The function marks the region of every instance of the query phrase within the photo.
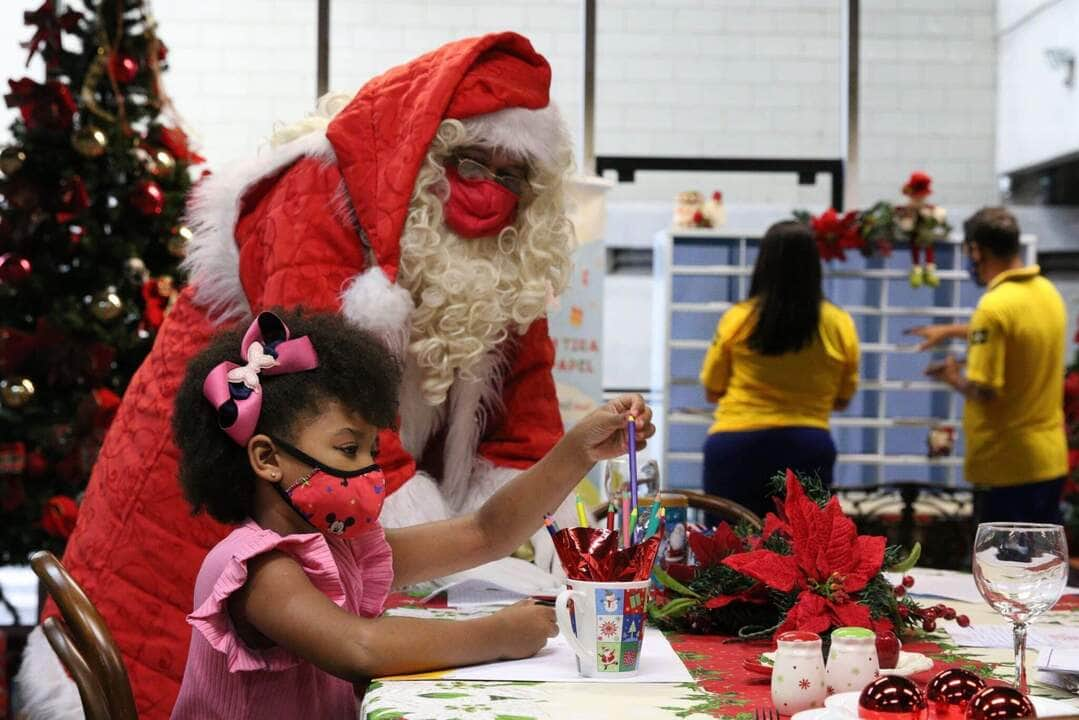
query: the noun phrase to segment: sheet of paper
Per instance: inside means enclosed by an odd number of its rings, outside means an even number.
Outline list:
[[[1052,671],[1056,673],[1079,673],[1079,650],[1049,647],[1041,651],[1038,658],[1037,668]]]
[[[578,676],[575,654],[562,636],[550,639],[546,647],[533,657],[521,660],[497,662],[416,675],[398,676],[381,679],[406,680],[427,680],[431,679],[493,681],[587,682],[596,683],[672,683],[693,682],[692,677],[663,634],[654,628],[648,628],[645,634],[637,674],[623,679],[613,672],[610,677],[588,678]]]
[[[910,595],[921,597],[933,597],[956,600],[980,604],[985,602],[978,590],[972,574],[946,570],[927,568],[915,568],[907,573],[915,579],[914,585],[908,591]],[[896,585],[900,582],[902,575],[894,573],[886,573],[887,578]],[[1065,587],[1063,594],[1079,594],[1079,587]]]
[[[471,579],[451,586],[447,589],[447,605],[454,607],[460,607],[476,605],[506,605],[511,604],[527,596],[496,584],[478,579]]]
[[[957,645],[966,647],[1013,648],[1013,633],[1011,624],[978,624],[963,628],[949,621],[946,626],[947,631]],[[1043,626],[1033,625],[1028,630],[1027,641],[1028,647],[1044,650],[1079,646],[1079,628],[1051,625]]]
[[[439,581],[425,585],[426,595],[421,598],[425,602],[444,592],[448,593],[447,603],[451,605],[508,604],[530,595],[555,595],[565,587],[563,582],[532,564],[516,558],[505,558],[446,577]]]

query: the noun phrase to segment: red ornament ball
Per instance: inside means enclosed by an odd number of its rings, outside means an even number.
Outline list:
[[[131,204],[141,213],[148,216],[154,216],[159,215],[163,212],[165,200],[164,193],[158,183],[152,180],[143,180],[137,184],[130,197]]]
[[[5,285],[13,287],[18,287],[28,278],[32,271],[32,267],[30,261],[26,258],[14,253],[4,253],[0,258],[0,286]]]
[[[959,615],[956,619],[957,624],[962,627],[966,627],[970,625],[970,620],[968,616],[964,614],[965,615]]]
[[[913,586],[915,581],[913,577],[909,575],[905,575],[902,579],[902,586],[909,588]]]
[[[139,71],[139,63],[134,57],[126,53],[120,52],[114,52],[110,59],[109,65],[111,73],[116,80],[122,84],[127,84],[134,81]]]
[[[1037,717],[1033,703],[1028,697],[1011,687],[1005,686],[986,687],[972,697],[967,708],[966,715],[967,720],[1019,720],[1032,719]]]
[[[875,679],[863,689],[859,698],[858,717],[867,720],[926,720],[928,713],[928,704],[925,696],[915,683],[905,677],[890,675],[885,675]]]
[[[985,681],[973,672],[959,668],[949,668],[935,675],[926,687],[927,699],[937,720],[960,720],[964,717],[971,698],[987,686]]]
[[[896,598],[901,598],[906,595],[906,590],[904,586],[900,585],[894,587],[893,591]]]

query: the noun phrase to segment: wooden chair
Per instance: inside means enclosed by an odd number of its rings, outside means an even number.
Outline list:
[[[30,555],[30,564],[48,594],[60,609],[63,623],[51,617],[43,623],[43,630],[51,646],[75,681],[88,719],[138,720],[129,678],[120,653],[104,621],[82,589],[67,572],[58,559],[49,551],[37,551]]]
[[[694,490],[677,489],[669,492],[685,496],[691,509],[699,510],[721,520],[725,520],[732,525],[745,521],[759,532],[763,527],[763,523],[760,517],[744,506],[732,500]],[[598,520],[605,519],[608,507],[605,503],[594,511],[594,517]]]

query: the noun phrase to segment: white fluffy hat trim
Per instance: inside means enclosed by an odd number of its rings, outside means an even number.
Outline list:
[[[480,143],[503,150],[517,157],[526,158],[548,167],[560,167],[571,151],[569,132],[556,106],[552,103],[541,109],[510,108],[465,119],[461,121]]]

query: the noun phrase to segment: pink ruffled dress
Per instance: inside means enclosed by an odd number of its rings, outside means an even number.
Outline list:
[[[244,718],[320,718],[350,720],[356,717],[356,702],[352,684],[329,674],[280,647],[258,650],[247,647],[232,627],[226,600],[247,581],[247,561],[273,549],[293,556],[316,587],[341,608],[365,617],[375,617],[381,613],[393,579],[391,550],[380,525],[351,541],[328,538],[320,533],[282,536],[251,521],[235,530],[210,551],[199,570],[194,595],[195,611],[186,618],[194,629],[179,697],[171,715],[174,720],[238,720]]]

